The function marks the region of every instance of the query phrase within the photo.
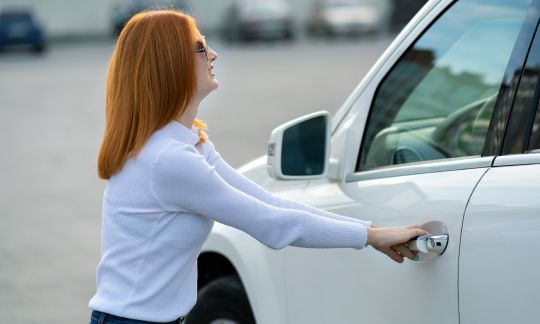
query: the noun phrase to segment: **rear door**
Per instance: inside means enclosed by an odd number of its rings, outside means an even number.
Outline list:
[[[370,248],[360,252],[352,250],[311,250],[292,248],[286,250],[287,303],[290,323],[458,323],[458,266],[460,239],[463,217],[467,203],[475,187],[490,167],[495,156],[484,148],[498,140],[499,132],[488,132],[490,124],[499,120],[493,113],[513,103],[512,76],[521,71],[533,34],[526,26],[532,0],[462,0],[454,2],[446,1],[433,9],[436,14],[423,32],[392,61],[382,66],[357,97],[350,110],[333,135],[333,150],[346,145],[338,163],[347,176],[344,181],[322,180],[310,182],[302,201],[341,214],[373,221],[376,226],[392,226],[420,223],[433,234],[446,233],[450,235],[449,246],[442,256],[422,255],[421,262],[408,262],[400,265]]]
[[[462,324],[490,323],[535,323],[539,321],[537,311],[540,300],[540,281],[539,276],[540,262],[537,256],[540,249],[540,112],[538,108],[540,93],[540,36],[537,34],[528,56],[526,67],[521,75],[514,76],[520,81],[514,105],[507,115],[509,119],[506,135],[500,146],[501,155],[496,158],[493,166],[482,179],[473,194],[465,215],[461,242],[459,270],[459,304]],[[535,1],[536,13],[540,12],[540,1]]]

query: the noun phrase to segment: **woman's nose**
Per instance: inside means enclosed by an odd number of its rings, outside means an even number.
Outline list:
[[[210,56],[210,60],[212,60],[212,61],[217,59],[218,57],[218,53],[211,48],[209,48]]]

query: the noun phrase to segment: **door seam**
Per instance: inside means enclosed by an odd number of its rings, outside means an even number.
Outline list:
[[[478,186],[484,177],[487,173],[494,166],[486,168],[484,174],[482,174],[473,188],[465,206],[462,217],[460,231],[459,240],[457,266],[457,291],[458,313],[458,323],[462,324],[461,323],[460,304],[460,268],[461,254],[462,236],[465,217],[467,211],[471,200]]]

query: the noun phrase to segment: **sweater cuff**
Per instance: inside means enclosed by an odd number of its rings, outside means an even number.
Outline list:
[[[372,221],[359,220],[359,223],[363,224],[366,227],[371,227],[372,225]]]
[[[368,232],[367,231],[368,226],[362,226],[362,228],[360,230],[360,249],[366,247],[367,245]]]
[[[351,246],[356,249],[361,249],[366,247],[367,243],[367,227],[362,224],[358,223],[351,223],[354,224],[354,225],[352,229],[353,230],[351,240],[352,238]]]

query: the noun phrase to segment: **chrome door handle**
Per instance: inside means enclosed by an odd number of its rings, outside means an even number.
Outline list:
[[[436,235],[429,234],[425,234],[417,237],[407,242],[407,245],[411,250],[426,253],[432,253],[440,255],[444,252],[447,246],[449,238],[448,234]]]

